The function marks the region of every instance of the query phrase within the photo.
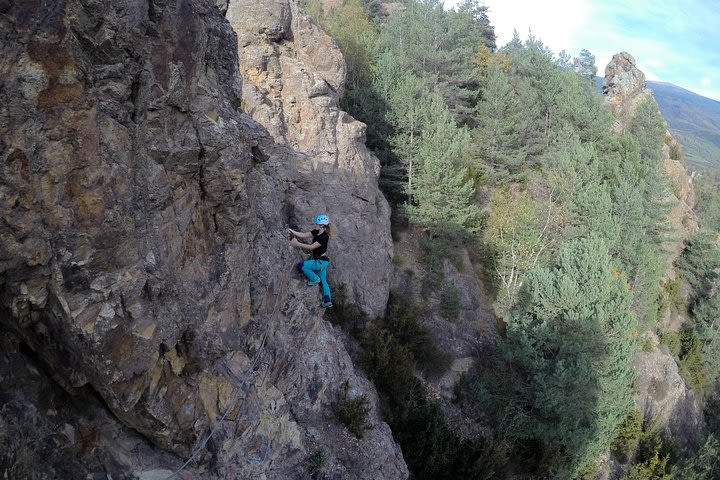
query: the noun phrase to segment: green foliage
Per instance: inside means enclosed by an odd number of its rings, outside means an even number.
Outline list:
[[[412,466],[414,471],[423,472],[418,478],[439,478],[445,475],[452,461],[452,457],[457,453],[456,439],[445,421],[440,408],[436,403],[421,402],[414,408],[410,409],[402,420],[402,428],[398,431],[397,440],[403,447],[404,456],[407,463]]]
[[[676,268],[692,288],[692,313],[696,323],[681,332],[680,371],[686,382],[701,398],[707,394],[720,376],[720,322],[718,322],[718,311],[720,311],[720,296],[718,292],[718,282],[720,282],[720,251],[715,242],[717,233],[706,231],[701,231],[689,240],[688,244],[676,262]]]
[[[643,428],[636,448],[633,457],[628,459],[633,462],[626,475],[622,476],[622,480],[639,480],[643,479],[654,480],[670,480],[672,477],[669,470],[670,466],[670,459],[674,455],[668,445],[663,439],[660,434],[662,426],[661,422],[656,419],[652,421]]]
[[[661,332],[659,338],[660,336],[660,342],[668,347],[668,351],[673,357],[678,358],[682,349],[682,345],[679,333],[673,332]]]
[[[371,410],[368,399],[364,394],[351,399],[348,398],[349,383],[346,380],[336,394],[336,402],[333,407],[334,414],[357,439],[363,439],[365,430],[372,428],[367,421],[368,415]]]
[[[415,182],[411,187],[410,191],[412,202],[405,208],[412,223],[422,226],[430,226],[439,233],[450,233],[458,231],[476,232],[479,225],[480,211],[474,201],[475,191],[473,183],[469,179],[464,168],[458,167],[459,159],[467,147],[469,139],[467,131],[456,126],[440,96],[434,95],[426,113],[428,117],[425,127],[417,140],[417,153],[418,171]]]
[[[672,280],[668,280],[664,285],[665,295],[668,307],[677,312],[682,312],[685,310],[686,302],[681,289],[681,283],[679,279]]]
[[[304,7],[320,24],[325,31],[335,40],[343,55],[347,67],[346,94],[345,101],[353,104],[363,99],[353,97],[363,94],[372,83],[373,65],[372,53],[374,49],[378,34],[368,17],[368,13],[360,0],[343,0],[333,7],[326,11],[320,0],[307,0]]]
[[[720,250],[715,243],[717,234],[710,231],[701,231],[693,236],[690,240],[675,264],[677,270],[693,289],[696,297],[700,298],[708,296],[714,281],[720,277]]]
[[[415,177],[419,174],[429,180],[440,174],[429,167],[423,172],[423,161],[427,156],[451,169],[442,178],[448,187],[463,178],[464,173],[456,153],[438,159],[438,144],[457,145],[467,133],[453,124],[468,125],[474,118],[473,112],[478,88],[472,55],[479,44],[494,47],[494,34],[487,17],[487,9],[474,0],[466,0],[454,10],[445,11],[441,2],[434,0],[406,2],[405,8],[396,10],[382,27],[373,52],[373,81],[370,91],[361,90],[357,97],[364,100],[351,106],[349,111],[368,124],[368,144],[381,160],[381,185],[395,204],[407,198],[409,205],[415,205],[413,198],[417,190],[414,186]],[[435,126],[434,117],[439,108],[437,103],[443,103],[453,122]],[[423,141],[419,137],[426,127],[431,130]],[[445,201],[443,196],[430,201],[432,205]]]
[[[702,343],[702,353],[703,363],[705,370],[707,386],[712,387],[720,376],[720,318],[718,318],[718,312],[720,312],[720,293],[716,287],[709,296],[701,298],[697,301],[693,309],[693,313],[696,320],[696,324],[695,328],[698,336]]]
[[[673,142],[670,147],[670,158],[674,160],[681,161],[682,163],[683,159],[683,156],[681,144],[678,142]]]
[[[656,163],[659,161],[663,144],[666,127],[665,121],[660,113],[659,108],[654,98],[650,97],[641,103],[638,107],[630,126],[630,131],[637,141],[640,150],[640,154],[643,160]]]
[[[597,73],[597,68],[595,64],[595,57],[592,53],[585,49],[581,49],[579,56],[575,59],[573,67],[576,73],[589,80],[594,80]]]
[[[668,188],[659,163],[665,128],[653,100],[640,105],[625,135],[617,137],[610,131],[614,119],[588,78],[594,74],[594,57],[586,49],[575,59],[563,54],[557,60],[542,42],[531,36],[523,43],[518,36],[497,52],[486,8],[471,0],[446,13],[440,0],[408,0],[383,23],[367,21],[380,11],[375,0],[346,0],[322,14],[323,27],[333,35],[348,61],[349,75],[343,107],[368,125],[367,144],[381,160],[381,186],[395,205],[405,205],[406,219],[430,232],[423,246],[427,268],[424,287],[441,292],[441,311],[450,318],[457,314],[456,290],[443,284],[441,259],[455,250],[452,243],[483,230],[484,267],[497,294],[496,307],[504,312],[518,306],[506,318],[508,338],[502,342],[502,355],[483,381],[468,382],[473,393],[462,408],[475,408],[491,422],[489,438],[462,442],[447,424],[439,407],[427,401],[416,371],[438,376],[447,366],[447,357],[434,346],[416,311],[389,308],[386,317],[372,323],[347,302],[328,314],[333,322],[352,332],[362,345],[362,362],[380,390],[388,420],[403,448],[415,478],[484,478],[508,457],[528,454],[528,475],[574,475],[586,466],[591,471],[597,455],[609,444],[629,408],[630,358],[636,346],[637,323],[649,328],[658,316],[662,295],[680,309],[680,284],[668,283],[660,290],[665,267],[663,243],[667,237]],[[692,298],[696,343],[676,340],[690,378],[703,370],[707,382],[716,374],[710,358],[720,358],[720,343],[715,337],[713,282],[706,264],[696,264],[692,250],[681,261],[703,278],[704,294]],[[709,224],[720,217],[718,182],[711,183],[697,198],[709,200],[699,208]],[[648,454],[639,461],[654,472],[665,457]],[[481,225],[479,203],[490,198],[485,224]],[[464,457],[485,458],[484,464]]]
[[[476,94],[475,67],[472,60],[475,49],[482,44],[494,49],[494,34],[486,14],[487,8],[474,1],[465,1],[454,10],[444,11],[443,3],[438,0],[408,1],[404,9],[396,11],[388,20],[382,31],[380,38],[380,52],[389,52],[403,68],[429,84],[435,85],[442,98],[446,99],[456,121],[461,124],[466,124],[471,114]]]
[[[392,298],[386,315],[375,323],[362,340],[363,349],[361,363],[377,387],[383,400],[385,416],[403,450],[405,459],[416,478],[454,478],[453,473],[462,460],[459,440],[448,425],[438,405],[427,400],[422,384],[414,375],[415,366],[430,374],[441,374],[449,365],[449,360],[432,342],[429,332],[419,324],[419,310],[409,305],[404,299]]]
[[[621,463],[627,463],[632,460],[638,447],[643,431],[642,427],[643,421],[643,417],[641,413],[637,408],[633,408],[627,414],[624,420],[618,426],[617,431],[617,435],[613,441],[610,448],[611,452],[616,456]]]
[[[411,364],[411,368],[404,370],[412,372],[412,366],[417,365],[419,369],[429,375],[434,376],[444,373],[450,364],[450,357],[436,346],[428,329],[421,324],[419,318],[421,313],[419,309],[409,304],[406,299],[393,297],[390,303],[386,315],[371,328],[370,334],[373,341],[366,344],[366,352],[375,352],[375,358],[366,358],[366,362],[371,372],[378,376],[386,376],[383,370],[387,369],[390,374],[395,367],[389,364],[395,361],[399,370],[399,377],[407,377],[403,370],[404,366]],[[390,377],[386,379],[388,384],[398,380]]]
[[[538,268],[529,276],[525,293],[518,308],[506,318],[507,338],[504,348],[504,358],[520,371],[513,391],[515,407],[522,413],[513,419],[512,433],[519,437],[540,439],[566,459],[562,467],[566,475],[575,475],[579,468],[593,460],[609,447],[617,426],[625,417],[631,406],[631,386],[633,375],[630,363],[634,354],[636,321],[630,312],[631,297],[622,278],[612,272],[607,248],[600,240],[591,239],[573,242],[561,248],[555,265],[552,269]]]
[[[680,331],[680,339],[681,347],[679,357],[679,373],[684,380],[686,384],[702,397],[702,393],[707,381],[707,373],[703,356],[702,347],[702,343],[700,339],[693,328],[686,328]]]
[[[326,465],[328,460],[328,456],[326,451],[321,449],[322,450],[318,450],[308,457],[307,461],[309,470],[311,475],[315,475],[319,473],[324,469]]]
[[[656,320],[659,310],[660,280],[665,268],[662,258],[661,246],[665,239],[667,216],[669,208],[662,198],[666,193],[665,186],[667,182],[661,174],[659,168],[659,157],[655,159],[643,159],[637,141],[632,137],[625,136],[617,151],[623,160],[622,170],[610,192],[613,199],[613,217],[623,220],[619,223],[619,240],[611,249],[613,256],[617,259],[629,278],[634,294],[634,308],[644,326],[649,326]]]
[[[460,296],[460,292],[457,287],[451,284],[444,285],[441,295],[439,309],[442,316],[449,320],[457,319],[461,311]]]
[[[633,465],[627,474],[620,478],[623,480],[670,480],[673,478],[669,471],[668,461],[670,456],[661,456],[659,451],[656,449],[652,456],[644,462]]]
[[[495,191],[490,203],[490,208],[485,229],[485,267],[498,293],[496,301],[497,308],[501,311],[506,311],[515,302],[518,291],[529,271],[537,265],[548,244],[547,230],[553,219],[553,205],[551,199],[542,202],[534,200],[527,192],[519,192],[505,187]]]
[[[705,229],[716,231],[720,231],[720,169],[716,168],[700,175],[694,179],[694,188],[696,199],[696,204],[694,209],[698,216],[701,224]],[[719,147],[718,158],[718,163],[720,163],[720,149]]]
[[[426,285],[434,290],[438,289],[442,286],[444,278],[442,268],[442,258],[448,259],[456,265],[461,265],[462,261],[458,253],[461,245],[461,238],[445,235],[438,236],[423,236],[420,240],[420,246],[422,247],[423,255],[422,259],[426,267],[426,273],[424,279]]]
[[[701,447],[693,456],[679,463],[672,468],[672,474],[674,478],[685,480],[720,480],[720,443],[714,434],[710,434]]]
[[[528,117],[521,104],[521,99],[511,85],[509,76],[497,64],[492,63],[485,73],[486,78],[481,94],[482,99],[477,106],[477,122],[478,126],[475,131],[474,146],[474,154],[481,163],[489,166],[495,174],[504,177],[511,175],[517,175],[525,161],[527,153],[523,144],[528,125]]]

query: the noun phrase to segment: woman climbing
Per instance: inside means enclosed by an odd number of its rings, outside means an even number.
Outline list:
[[[327,271],[330,261],[326,254],[329,237],[334,234],[334,229],[329,220],[328,216],[324,214],[320,214],[315,217],[314,222],[316,228],[308,232],[299,232],[289,228],[289,230],[293,237],[291,241],[291,246],[305,250],[310,251],[310,258],[298,264],[298,268],[308,277],[307,286],[314,286],[321,282],[323,291],[323,301],[321,305],[324,309],[332,306],[330,289],[327,280]],[[310,243],[303,243],[297,239],[310,240]]]

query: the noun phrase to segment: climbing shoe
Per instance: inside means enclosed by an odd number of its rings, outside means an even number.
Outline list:
[[[319,282],[319,280],[314,282],[309,280],[307,282],[306,280],[306,285],[310,287],[312,287],[318,284]]]
[[[332,303],[329,295],[323,295],[323,301],[320,305],[324,308],[328,308],[332,307]]]

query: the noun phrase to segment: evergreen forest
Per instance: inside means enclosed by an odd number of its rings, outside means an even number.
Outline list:
[[[358,360],[381,394],[384,415],[415,479],[557,478],[562,479],[595,479],[611,470],[620,479],[720,479],[720,420],[717,387],[720,374],[720,248],[720,173],[709,171],[695,179],[695,218],[699,226],[669,266],[671,243],[678,242],[668,221],[674,187],[662,170],[661,153],[671,142],[665,122],[652,96],[642,101],[624,133],[613,132],[614,117],[595,87],[595,57],[586,49],[574,55],[550,51],[538,37],[516,35],[507,45],[497,45],[488,9],[477,0],[466,0],[447,12],[440,0],[405,0],[390,7],[375,0],[342,0],[329,9],[319,0],[305,0],[305,8],[334,39],[346,58],[349,75],[341,107],[367,125],[367,146],[381,162],[381,186],[392,207],[394,232],[412,230],[422,236],[428,281],[445,293],[439,261],[464,248],[481,270],[500,324],[492,345],[482,351],[477,366],[455,386],[454,415],[423,392],[423,377],[447,366],[447,360],[421,321],[422,305],[394,296],[385,316],[360,329],[362,314],[348,302],[337,307],[332,318],[358,341]],[[701,442],[684,446],[635,405],[635,354],[660,347],[675,357],[680,375],[703,409]],[[660,320],[671,311],[685,321],[671,329]],[[452,318],[453,292],[448,289],[445,311]],[[682,151],[670,147],[671,158],[682,161]]]

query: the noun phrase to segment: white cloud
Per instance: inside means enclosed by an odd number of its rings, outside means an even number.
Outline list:
[[[541,39],[549,48],[555,52],[567,50],[572,54],[577,54],[574,39],[579,31],[586,27],[589,22],[590,7],[586,0],[557,0],[544,2],[521,0],[486,0],[483,2],[489,9],[488,13],[491,23],[495,28],[498,46],[502,46],[511,40],[514,28],[522,39],[526,38],[529,30],[537,38]]]
[[[711,83],[712,83],[710,78],[708,77],[703,77],[702,79],[701,77],[700,84],[705,88],[706,88],[710,87]]]

